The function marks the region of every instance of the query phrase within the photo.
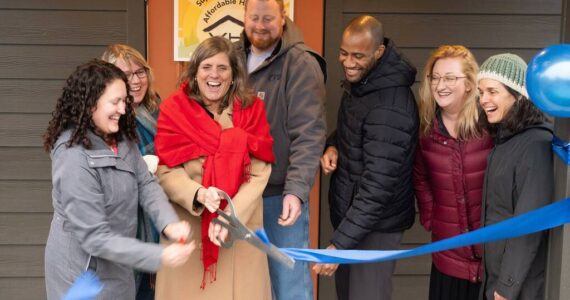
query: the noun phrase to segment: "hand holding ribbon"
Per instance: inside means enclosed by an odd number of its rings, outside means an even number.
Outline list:
[[[340,264],[315,264],[312,269],[315,273],[319,275],[332,276],[336,271],[339,265]],[[331,244],[325,249],[330,250],[336,250],[336,249],[335,245]]]

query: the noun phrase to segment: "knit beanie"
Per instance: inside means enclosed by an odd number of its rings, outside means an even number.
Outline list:
[[[478,82],[482,79],[490,79],[498,81],[516,91],[528,99],[528,94],[525,85],[525,81],[527,66],[526,62],[520,57],[514,54],[508,53],[504,53],[489,57],[480,67],[477,79]]]

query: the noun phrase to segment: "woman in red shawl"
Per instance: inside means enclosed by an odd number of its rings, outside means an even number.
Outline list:
[[[157,171],[160,183],[172,202],[180,218],[189,222],[194,230],[193,238],[201,250],[195,252],[184,266],[176,269],[163,268],[157,275],[156,299],[271,299],[270,283],[266,255],[250,245],[239,241],[230,249],[218,248],[218,241],[227,237],[227,232],[210,221],[218,216],[213,212],[218,207],[225,208],[225,200],[221,204],[215,188],[226,191],[233,199],[237,217],[250,229],[260,228],[262,224],[262,193],[271,173],[271,163],[274,159],[272,149],[273,140],[270,133],[263,102],[252,96],[246,88],[246,75],[243,63],[229,41],[220,37],[213,37],[201,43],[193,53],[178,90],[161,104],[155,141],[156,151],[160,159],[160,165]]]

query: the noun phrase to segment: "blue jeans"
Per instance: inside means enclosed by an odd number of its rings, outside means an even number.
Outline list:
[[[270,241],[278,247],[283,248],[308,248],[309,242],[309,216],[308,203],[303,203],[302,208],[302,213],[294,225],[285,227],[282,226],[277,223],[278,218],[281,214],[282,210],[283,197],[280,195],[274,196],[264,197],[264,228]],[[273,296],[276,300],[313,300],[313,288],[308,263],[296,262],[293,270],[289,270],[286,266],[272,259],[268,259]]]

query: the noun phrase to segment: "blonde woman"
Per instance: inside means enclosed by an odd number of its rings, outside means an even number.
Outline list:
[[[484,174],[487,156],[493,145],[490,136],[478,126],[477,88],[476,81],[478,66],[473,54],[464,46],[456,45],[443,45],[433,52],[427,62],[423,74],[419,100],[420,122],[421,135],[417,150],[414,171],[414,186],[420,212],[421,223],[426,230],[431,231],[434,242],[480,228],[481,200]],[[482,272],[482,254],[480,246],[474,245],[436,253],[432,255],[433,261],[430,282],[429,300],[449,300],[474,299],[478,298]]]
[[[154,138],[156,134],[156,125],[158,114],[159,97],[153,86],[154,77],[150,67],[140,52],[130,46],[122,44],[114,44],[107,47],[102,56],[102,60],[113,64],[124,72],[128,80],[129,87],[129,92],[133,99],[132,105],[134,109],[136,118],[136,130],[138,138],[138,148],[149,165],[148,157],[155,154]],[[143,241],[158,243],[159,235],[154,225],[149,217],[139,207],[138,214],[138,225],[137,238]],[[149,299],[154,299],[154,274],[136,273],[137,295],[137,300]],[[153,166],[150,166],[151,171],[156,170],[156,161]]]
[[[139,139],[139,149],[143,155],[151,154],[154,155],[154,137],[156,133],[156,121],[158,114],[158,107],[160,99],[153,85],[154,79],[152,70],[140,52],[130,46],[122,44],[114,44],[107,47],[102,56],[103,60],[111,63],[120,68],[126,75],[129,81],[129,91],[133,98],[133,105],[136,113],[137,131]]]

